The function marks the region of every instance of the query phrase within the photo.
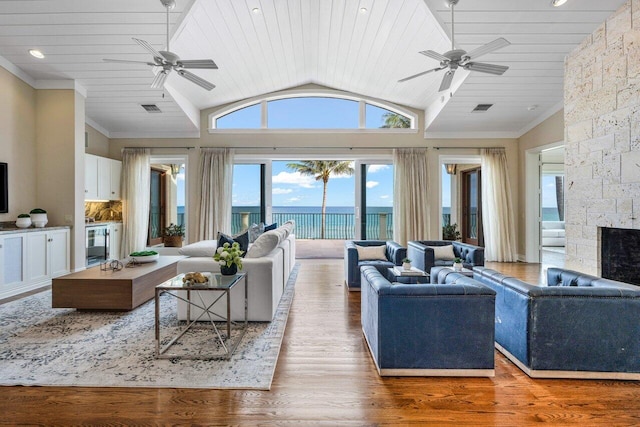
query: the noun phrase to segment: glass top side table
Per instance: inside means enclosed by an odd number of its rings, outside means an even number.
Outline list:
[[[248,324],[248,299],[246,273],[239,273],[229,276],[222,275],[218,273],[203,273],[208,280],[204,283],[183,282],[184,273],[179,275],[155,287],[155,357],[163,359],[175,358],[190,359],[230,359],[246,332]],[[183,354],[169,353],[168,350],[201,320],[210,327],[213,337],[223,350],[215,354],[200,355],[196,354]],[[186,326],[164,345],[161,337],[160,298],[164,293],[178,300],[185,302],[187,307]],[[244,321],[240,324],[231,320],[231,309],[232,289],[240,284],[244,281]],[[214,310],[214,306],[221,298],[226,298],[226,313],[219,313]],[[210,292],[219,294],[213,298],[212,302],[205,302],[200,292]],[[192,306],[200,309],[201,313],[192,320],[191,311]],[[217,326],[215,322],[224,322],[226,326],[226,334]],[[234,339],[231,335],[234,328],[239,330]]]

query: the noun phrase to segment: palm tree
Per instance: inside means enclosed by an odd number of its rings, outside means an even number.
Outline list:
[[[384,123],[380,128],[411,128],[411,123],[410,118],[399,114],[389,112],[384,114],[383,115]]]
[[[332,174],[345,175],[353,176],[354,170],[349,161],[322,161],[309,160],[296,163],[289,163],[285,166],[298,172],[302,175],[313,176],[315,180],[323,182],[323,194],[321,215],[321,239],[325,239],[325,231],[327,184]]]

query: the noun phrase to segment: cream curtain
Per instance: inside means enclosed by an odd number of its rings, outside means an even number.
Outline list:
[[[218,231],[231,232],[232,189],[233,155],[229,148],[202,148],[201,155],[200,169],[202,178],[201,185],[200,203],[198,225],[198,240],[207,240],[216,239]]]
[[[411,149],[394,149],[394,204],[393,208],[394,232],[394,240],[405,247],[409,240],[424,240],[429,238],[429,214],[427,197],[429,193],[428,172],[428,155],[427,148]]]
[[[123,164],[122,169],[121,192],[123,208],[123,232],[121,244],[121,249],[123,256],[128,256],[131,252],[145,250],[147,242],[150,202],[150,149],[138,148],[124,148],[123,153]]]
[[[517,261],[515,241],[515,227],[510,188],[510,184],[505,150],[502,148],[481,149],[482,187],[482,208],[483,228],[485,244],[485,261],[510,262]]]

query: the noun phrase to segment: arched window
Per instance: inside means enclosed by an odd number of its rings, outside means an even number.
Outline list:
[[[312,93],[293,92],[259,99],[254,99],[233,105],[226,109],[209,115],[210,132],[223,131],[269,130],[274,131],[294,130],[307,131],[359,131],[388,132],[417,131],[417,116],[411,112],[396,106],[364,98],[344,95],[334,91],[314,92]]]

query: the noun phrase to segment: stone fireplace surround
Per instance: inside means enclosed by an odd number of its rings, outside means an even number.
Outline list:
[[[600,228],[601,240],[601,277],[628,283],[640,286],[640,230],[603,227]]]

